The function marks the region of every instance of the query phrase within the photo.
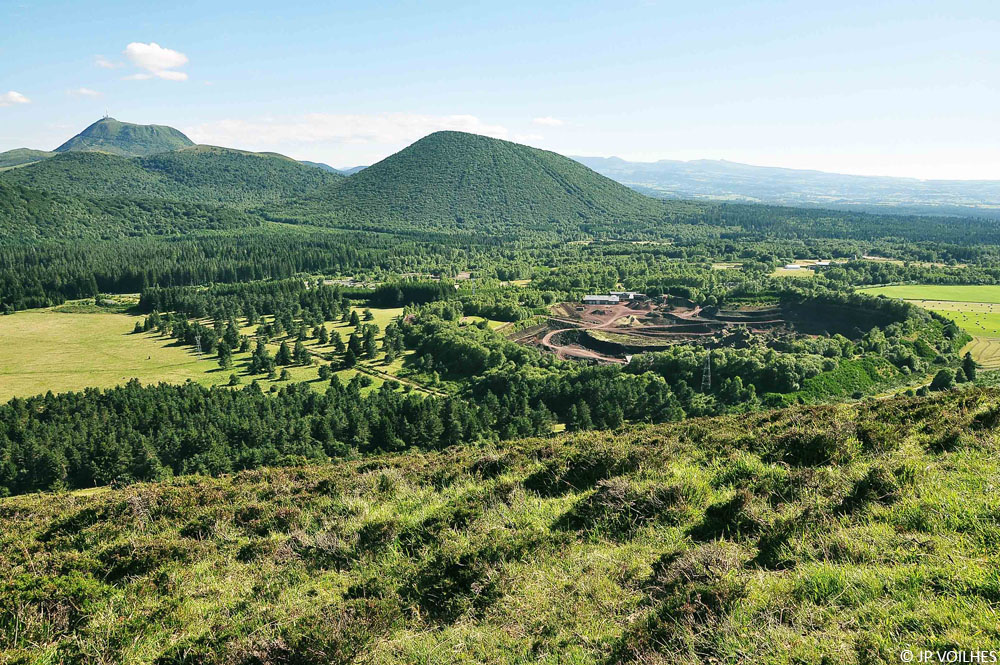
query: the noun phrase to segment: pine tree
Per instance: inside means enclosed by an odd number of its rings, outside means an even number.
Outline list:
[[[331,341],[333,346],[336,353],[344,353],[346,347],[343,340],[342,336],[339,331],[332,331],[331,336]]]
[[[329,334],[325,326],[319,326],[317,337],[319,344],[324,346],[328,344],[330,340]]]
[[[237,348],[240,342],[240,336],[239,329],[234,319],[230,319],[228,323],[224,334],[223,339],[231,350]]]
[[[305,346],[302,341],[297,341],[294,348],[294,358],[295,362],[304,365],[309,363],[311,359],[311,354]]]
[[[977,365],[970,352],[967,352],[964,357],[962,363],[962,368],[966,377],[969,381],[973,381],[976,379]]]
[[[279,349],[275,357],[275,363],[280,366],[284,366],[291,365],[293,361],[292,355],[286,342],[282,341],[279,347]]]
[[[574,423],[574,430],[582,430],[591,429],[593,425],[591,414],[589,406],[585,401],[581,399],[576,403],[576,419]]]
[[[374,359],[377,354],[376,332],[373,326],[366,326],[364,334],[364,344],[363,342],[365,357],[369,359]]]
[[[352,310],[350,315],[349,324],[355,328],[360,325],[360,320],[356,310]]]
[[[352,333],[349,338],[348,345],[348,350],[352,352],[356,358],[363,354],[363,347],[361,338],[359,337],[357,333]]]
[[[344,368],[350,368],[354,367],[357,363],[357,357],[352,349],[348,348],[345,354],[343,364]]]
[[[232,354],[229,345],[223,340],[218,346],[218,363],[221,369],[228,369],[232,367]]]

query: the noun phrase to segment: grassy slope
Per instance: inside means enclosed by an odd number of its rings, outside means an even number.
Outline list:
[[[641,195],[590,170],[576,162],[556,154],[505,141],[459,132],[436,132],[395,154],[351,176],[345,182],[293,205],[274,210],[276,216],[299,217],[352,226],[500,232],[514,228],[535,228],[549,231],[562,224],[576,228],[594,223],[611,224],[665,221],[673,208],[662,202]]]
[[[647,662],[897,663],[899,649],[998,649],[1000,500],[992,485],[1000,470],[993,427],[1000,421],[1000,391],[976,391],[835,407],[815,407],[505,444],[501,451],[473,447],[298,469],[247,472],[220,479],[192,479],[99,492],[19,497],[0,501],[0,649],[11,662],[254,663],[426,662],[559,663]]]

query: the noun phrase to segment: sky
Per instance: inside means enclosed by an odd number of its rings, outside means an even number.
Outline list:
[[[106,113],[122,121],[175,126],[197,142],[254,150],[267,150],[341,167],[373,163],[431,132],[449,128],[485,134],[571,155],[616,156],[636,161],[710,159],[857,174],[953,179],[1000,179],[1000,3],[981,1],[754,1],[480,2],[349,2],[302,0],[294,2],[75,2],[0,0],[0,151],[20,147],[52,149]]]

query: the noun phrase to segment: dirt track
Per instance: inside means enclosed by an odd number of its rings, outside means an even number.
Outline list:
[[[605,362],[624,363],[623,359],[610,357],[599,353],[576,344],[563,345],[553,342],[553,337],[557,334],[580,329],[590,330],[609,329],[616,320],[636,312],[626,305],[616,305],[600,306],[586,313],[587,319],[581,317],[581,321],[572,326],[549,331],[542,337],[540,344],[554,353],[558,357],[562,359],[570,357],[600,360]],[[570,323],[567,319],[553,318],[555,322]]]
[[[529,333],[517,341],[539,345],[562,359],[571,358],[587,359],[610,363],[625,363],[624,359],[611,354],[599,352],[578,343],[562,343],[557,339],[560,334],[575,331],[600,331],[650,339],[681,341],[691,341],[717,335],[734,325],[747,325],[753,330],[785,324],[783,320],[776,318],[732,322],[702,315],[702,308],[696,306],[689,309],[675,309],[660,315],[669,320],[650,325],[636,320],[634,325],[622,325],[617,323],[627,316],[642,317],[652,311],[651,305],[646,303],[633,303],[613,305],[583,306],[564,303],[555,308],[555,315],[549,318],[549,326],[559,326],[545,332],[540,338]]]

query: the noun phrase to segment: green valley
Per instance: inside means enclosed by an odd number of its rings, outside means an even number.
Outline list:
[[[651,199],[556,153],[470,133],[442,130],[350,175],[275,154],[191,144],[179,131],[104,119],[53,153],[9,152],[0,187],[0,662],[288,665],[295,663],[413,662],[736,663],[892,663],[901,649],[996,643],[995,503],[989,486],[996,450],[1000,321],[993,313],[1000,282],[1000,229],[989,219],[912,216]]]

